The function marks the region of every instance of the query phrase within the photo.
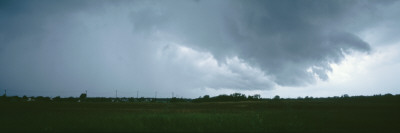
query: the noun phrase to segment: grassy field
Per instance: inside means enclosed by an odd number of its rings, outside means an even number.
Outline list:
[[[318,101],[281,100],[281,101],[225,102],[199,103],[76,103],[28,102],[0,102],[0,130],[10,132],[22,132],[27,131],[31,132],[44,131],[64,131],[105,132],[109,131],[118,132],[146,131],[165,132],[177,132],[181,131],[202,132],[287,132],[393,132],[400,131],[400,103],[398,100],[369,102],[369,101]]]

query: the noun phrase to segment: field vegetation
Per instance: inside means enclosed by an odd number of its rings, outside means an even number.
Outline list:
[[[262,99],[258,97],[250,100],[246,97],[240,100],[230,99],[225,96],[222,98],[205,96],[190,101],[186,100],[171,102],[157,102],[157,100],[150,102],[123,102],[115,100],[114,102],[105,102],[75,101],[83,98],[81,97],[70,101],[60,98],[58,100],[49,99],[32,101],[20,100],[25,98],[10,97],[2,96],[0,104],[0,125],[2,131],[11,132],[55,132],[68,132],[72,131],[93,132],[131,132],[135,131],[144,132],[177,132],[182,131],[189,132],[393,132],[400,131],[400,95],[391,95],[386,95],[365,96],[351,97],[347,96],[327,98],[310,98],[284,99],[277,97],[270,99]],[[241,94],[237,96],[243,98]]]

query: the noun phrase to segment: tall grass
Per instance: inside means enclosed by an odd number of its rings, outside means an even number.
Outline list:
[[[143,131],[170,132],[184,131],[199,132],[219,132],[224,131],[231,132],[235,131],[242,132],[351,132],[363,132],[400,131],[400,105],[398,101],[394,100],[383,102],[366,101],[364,102],[357,102],[307,101],[294,100],[290,101],[271,101],[241,102],[193,103],[60,103],[38,102],[6,102],[0,103],[0,122],[1,130],[6,131],[27,131],[31,132],[44,131],[81,131],[100,132],[105,131],[120,132]]]

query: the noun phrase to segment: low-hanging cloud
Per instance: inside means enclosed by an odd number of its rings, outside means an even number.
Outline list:
[[[340,63],[346,55],[355,52],[371,52],[371,46],[358,35],[366,26],[376,24],[378,20],[373,20],[374,16],[378,16],[382,6],[388,5],[392,1],[284,1],[182,1],[22,1],[5,1],[0,4],[0,64],[0,82],[3,88],[31,88],[35,90],[50,90],[54,88],[72,88],[69,90],[80,90],[84,88],[100,89],[115,88],[122,88],[127,91],[141,89],[168,91],[178,89],[182,90],[190,88],[215,88],[262,90],[272,89],[276,86],[302,86],[314,83],[317,79],[328,80],[332,63]]]
[[[228,2],[224,1],[213,2],[207,1],[198,1],[200,2],[163,3],[163,4],[151,6],[156,10],[152,11],[142,11],[136,12],[140,15],[132,14],[133,25],[137,27],[147,27],[146,31],[153,30],[167,34],[171,34],[184,44],[195,49],[210,52],[217,58],[219,62],[225,63],[226,58],[237,57],[244,60],[252,65],[260,68],[269,75],[274,77],[274,82],[283,86],[293,86],[304,85],[312,83],[316,80],[315,75],[324,80],[328,79],[327,72],[331,71],[330,63],[339,63],[343,59],[345,54],[354,51],[366,52],[370,51],[370,46],[356,35],[340,27],[346,22],[339,22],[352,15],[351,9],[357,7],[357,3],[353,2],[341,3],[343,2],[295,1],[232,1]],[[306,71],[311,68],[313,71]]]

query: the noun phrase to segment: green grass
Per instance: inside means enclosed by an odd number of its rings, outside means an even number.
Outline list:
[[[199,132],[230,132],[234,131],[243,132],[354,132],[391,132],[400,131],[400,105],[398,101],[386,102],[361,102],[357,103],[353,102],[320,102],[316,101],[306,102],[293,100],[284,102],[280,101],[273,102],[269,101],[247,102],[199,103],[69,103],[27,102],[8,102],[0,103],[0,126],[2,131],[28,132],[47,131],[64,131],[117,132],[147,131],[164,132],[192,131]]]

